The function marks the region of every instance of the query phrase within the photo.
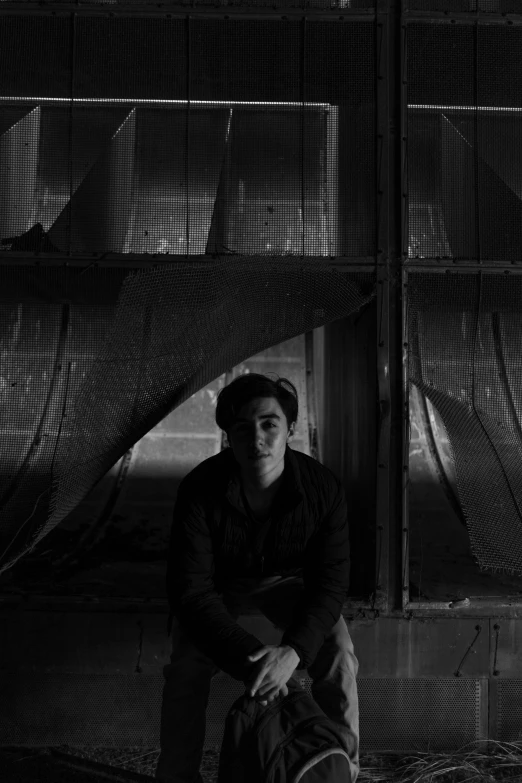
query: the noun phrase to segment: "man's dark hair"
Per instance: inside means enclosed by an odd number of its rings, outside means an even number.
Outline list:
[[[297,421],[298,413],[298,397],[296,388],[288,379],[279,377],[275,381],[265,375],[254,373],[248,373],[239,376],[221,390],[218,395],[215,418],[218,426],[227,433],[231,428],[241,408],[255,398],[264,397],[271,397],[276,399],[285,414],[288,426]]]

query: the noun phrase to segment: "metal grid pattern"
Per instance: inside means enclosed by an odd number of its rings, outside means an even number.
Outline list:
[[[522,486],[519,467],[522,454],[520,423],[522,412],[522,387],[520,381],[520,344],[522,337],[522,278],[518,275],[488,274],[480,272],[465,274],[410,273],[408,279],[409,377],[437,410],[446,429],[454,458],[458,491],[469,533],[472,552],[481,568],[522,575]]]
[[[3,745],[49,746],[66,744],[117,747],[139,745],[151,747],[158,746],[163,680],[161,673],[120,675],[51,673],[34,675],[26,672],[1,676],[2,707],[0,711],[0,733]]]
[[[442,258],[499,262],[519,262],[522,237],[522,117],[520,53],[522,49],[522,27],[472,22],[453,24],[433,24],[411,20],[407,30],[408,46],[408,191],[409,225],[408,255],[412,259]]]
[[[479,680],[447,678],[427,679],[396,679],[358,678],[358,689],[360,712],[360,732],[361,752],[398,752],[429,751],[456,749],[480,737],[480,711],[485,708],[481,700]],[[242,686],[225,675],[217,676],[212,683],[207,719],[206,747],[213,747],[221,743],[226,715],[232,704],[243,692]],[[311,678],[306,675],[298,679],[301,685],[311,694]]]
[[[69,253],[137,253],[183,255],[253,253],[361,257],[375,253],[374,32],[373,22],[310,19],[174,18],[163,16],[101,15],[19,16],[3,13],[0,40],[7,55],[0,64],[0,167],[6,174],[0,180],[0,236],[5,250]]]
[[[2,475],[4,512],[0,529],[0,570],[6,569],[66,517],[129,447],[190,396],[230,368],[269,347],[358,310],[374,296],[374,273],[343,273],[318,261],[237,257],[197,264],[187,261],[125,276],[124,270],[66,269],[4,266],[0,271],[0,298],[3,302],[5,373],[2,377],[5,419]],[[104,297],[98,294],[105,284]]]
[[[480,715],[485,706],[481,700],[480,684],[478,680],[448,678],[426,679],[358,679],[360,710],[361,752],[382,752],[386,751],[411,752],[417,750],[421,752],[456,749],[480,737]]]
[[[275,344],[354,312],[373,297],[373,275],[341,275],[327,265],[327,258],[371,256],[375,252],[374,29],[372,22],[310,19],[198,18],[68,11],[57,14],[2,12],[0,36],[5,53],[0,69],[0,239],[5,253],[92,257],[102,254],[176,256],[180,264],[126,279],[122,269],[111,299],[99,307],[94,294],[85,301],[84,290],[100,290],[106,279],[97,267],[74,271],[4,267],[0,280],[4,322],[6,440],[2,472],[4,521],[0,529],[0,571],[7,568],[65,517],[126,450],[179,404],[230,367]]]
[[[522,741],[522,726],[520,716],[520,706],[522,699],[522,680],[518,679],[502,679],[498,681],[497,722],[497,739],[502,742],[518,742]]]
[[[0,733],[5,744],[34,746],[57,745],[99,745],[105,747],[158,746],[161,696],[163,678],[158,674],[114,675],[69,675],[62,674],[3,676],[2,691],[5,695],[0,712]],[[373,679],[359,678],[358,683],[360,710],[361,752],[449,750],[479,738],[479,716],[484,707],[480,699],[479,681],[472,679]],[[208,708],[205,747],[216,747],[221,743],[226,715],[233,702],[244,693],[244,686],[225,675],[217,675],[212,682]],[[305,675],[300,684],[310,692],[311,680]]]

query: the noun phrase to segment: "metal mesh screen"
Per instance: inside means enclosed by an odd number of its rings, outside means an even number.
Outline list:
[[[522,575],[522,484],[520,479],[522,394],[520,367],[520,348],[522,337],[522,278],[516,275],[478,273],[465,274],[416,273],[408,275],[409,376],[439,413],[447,432],[454,459],[458,492],[468,529],[472,552],[481,568]]]
[[[520,53],[522,49],[522,29],[504,24],[439,24],[411,23],[408,27],[408,107],[409,258],[448,257],[458,259],[519,262],[522,237],[522,117]]]
[[[23,672],[1,680],[3,708],[0,712],[0,734],[3,745],[49,746],[62,744],[122,747],[134,745],[151,746],[159,745],[159,735],[163,678],[161,674],[85,674],[68,674],[63,672],[35,675]]]
[[[480,737],[480,714],[485,705],[481,703],[480,680],[447,678],[427,679],[380,679],[367,678],[359,680],[361,750],[380,752],[386,751],[411,752],[415,750],[429,752],[456,749]]]
[[[373,274],[341,274],[325,266],[327,257],[365,258],[375,253],[374,164],[374,27],[371,21],[228,18],[173,18],[169,15],[64,12],[47,15],[2,13],[0,76],[0,238],[6,255],[41,253],[92,258],[108,253],[120,254],[121,271],[104,274],[95,265],[86,269],[5,267],[0,275],[5,360],[1,391],[5,399],[2,516],[0,531],[0,571],[8,566],[66,516],[122,454],[166,414],[227,369],[266,348],[357,310],[373,296]],[[174,255],[180,263],[126,278],[123,264],[130,254]]]
[[[2,372],[3,417],[2,498],[1,546],[3,571],[62,520],[127,449],[177,406],[229,368],[275,344],[356,311],[373,297],[374,273],[349,274],[305,259],[254,257],[235,257],[220,261],[182,262],[125,276],[124,270],[21,267],[0,269],[4,358]]]
[[[456,749],[480,737],[480,712],[486,706],[481,703],[480,684],[478,680],[466,679],[413,679],[358,678],[358,689],[360,716],[361,753],[390,751],[394,752],[431,751]],[[224,675],[221,679],[217,675],[212,682],[207,719],[206,748],[219,745],[222,739],[226,715],[232,704],[244,691],[241,684]],[[306,675],[298,679],[302,687],[311,694],[312,679]]]
[[[3,691],[9,697],[2,703],[0,731],[4,744],[37,746],[42,745],[95,745],[120,747],[133,746],[156,747],[159,743],[159,721],[163,678],[158,674],[124,675],[68,675],[62,673],[34,676],[25,674],[2,681]],[[362,753],[390,751],[449,751],[480,738],[480,714],[488,706],[481,703],[480,682],[474,679],[379,679],[359,678],[358,683],[360,718],[361,749]],[[212,681],[207,714],[205,748],[220,746],[227,713],[234,701],[244,693],[244,685],[224,675],[217,675]],[[311,679],[305,675],[300,684],[311,693]]]
[[[3,446],[0,473],[0,488],[2,511],[0,527],[0,552],[12,542],[11,555],[21,543],[29,530],[19,527],[26,518],[29,525],[45,515],[47,491],[54,475],[58,445],[67,440],[69,421],[73,415],[74,400],[104,341],[107,330],[112,321],[120,288],[127,274],[124,269],[100,270],[84,274],[81,269],[26,267],[0,268],[0,321],[2,360],[0,375],[0,392],[2,396],[2,416],[0,422]]]
[[[520,742],[522,739],[522,729],[520,719],[520,705],[522,697],[522,680],[518,679],[504,679],[498,681],[497,722],[497,739],[502,742]]]
[[[152,253],[156,254],[251,253],[366,257],[375,253],[374,148],[374,31],[372,22],[308,20],[196,19],[97,15],[19,16],[3,13],[0,42],[6,55],[0,64],[0,164],[7,176],[0,178],[0,236],[5,250],[86,253]]]

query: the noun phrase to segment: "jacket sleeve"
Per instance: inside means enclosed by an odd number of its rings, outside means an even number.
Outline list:
[[[308,668],[314,661],[325,639],[341,616],[342,608],[348,594],[350,570],[350,551],[348,518],[346,497],[342,484],[338,481],[336,489],[332,494],[333,500],[322,521],[318,530],[309,540],[305,551],[303,572],[304,586],[303,595],[296,609],[293,623],[287,628],[282,637],[281,644],[292,646],[300,657],[299,668]]]
[[[198,489],[185,479],[180,485],[174,511],[167,566],[167,593],[172,613],[182,624],[196,646],[220,668],[234,678],[243,680],[247,656],[262,646],[262,642],[239,626],[229,613],[214,585],[214,559],[213,544],[205,509],[201,497],[205,488]]]

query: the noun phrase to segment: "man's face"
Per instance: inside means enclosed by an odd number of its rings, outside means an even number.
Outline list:
[[[260,397],[252,400],[241,408],[235,421],[227,434],[230,445],[237,461],[245,473],[261,475],[270,473],[276,469],[284,459],[287,441],[294,435],[294,425],[288,426],[286,417],[277,399]]]

